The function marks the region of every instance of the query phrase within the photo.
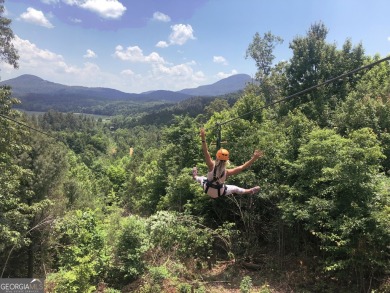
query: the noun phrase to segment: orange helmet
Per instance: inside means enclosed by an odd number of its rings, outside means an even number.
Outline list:
[[[222,148],[217,151],[216,158],[220,160],[225,161],[229,160],[229,154],[228,150]]]

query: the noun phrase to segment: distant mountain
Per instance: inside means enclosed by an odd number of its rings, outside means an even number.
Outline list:
[[[95,107],[115,102],[130,102],[134,103],[159,102],[178,102],[196,96],[207,96],[211,97],[223,95],[236,92],[244,89],[247,83],[251,82],[251,76],[244,74],[239,74],[228,77],[210,85],[206,85],[191,89],[184,89],[180,91],[171,91],[163,90],[151,91],[138,94],[134,93],[126,93],[115,89],[95,87],[71,86],[64,85],[48,81],[33,75],[25,75],[0,82],[0,86],[7,85],[11,87],[13,96],[23,101],[21,107],[27,110],[39,110],[55,109],[59,111],[79,111],[91,107]]]
[[[25,74],[15,78],[0,82],[0,85],[8,85],[12,87],[13,95],[18,98],[23,98],[31,94],[38,95],[48,95],[53,96],[57,94],[61,96],[67,96],[65,95],[73,96],[103,98],[113,100],[134,100],[139,95],[125,93],[117,90],[106,88],[94,88],[78,86],[68,86],[48,81],[33,75]]]
[[[221,80],[217,82],[210,85],[198,86],[200,87],[189,89],[184,89],[178,92],[192,96],[215,96],[224,95],[229,93],[233,93],[244,89],[247,84],[253,80],[249,75],[245,74],[236,74]]]

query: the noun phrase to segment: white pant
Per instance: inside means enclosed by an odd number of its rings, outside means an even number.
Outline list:
[[[236,194],[242,194],[245,192],[245,188],[241,188],[235,185],[230,185],[224,184],[225,188],[226,186],[226,191],[225,195]],[[196,176],[195,179],[197,182],[201,184],[205,191],[206,184],[205,186],[204,182],[206,179],[207,181],[207,177],[203,176]],[[214,188],[210,187],[208,190],[207,194],[211,196],[212,197],[217,197],[218,195],[218,190]],[[221,195],[223,192],[222,190]]]

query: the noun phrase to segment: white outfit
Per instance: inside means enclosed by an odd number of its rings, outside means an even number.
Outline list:
[[[234,185],[230,185],[224,184],[226,179],[226,171],[225,169],[224,175],[216,182],[213,183],[216,184],[222,184],[222,186],[219,191],[221,196],[222,195],[229,195],[234,193],[237,194],[243,194],[245,191],[245,189]],[[195,176],[195,180],[202,185],[202,186],[205,192],[207,188],[206,181],[212,182],[214,177],[214,172],[212,171],[207,173],[207,177],[203,176]],[[207,191],[208,195],[213,198],[217,198],[218,196],[218,190],[217,188],[209,187]]]

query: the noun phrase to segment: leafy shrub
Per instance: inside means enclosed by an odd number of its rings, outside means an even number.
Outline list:
[[[79,264],[73,268],[68,270],[62,269],[58,273],[49,274],[47,280],[47,284],[46,292],[55,293],[60,293],[65,292],[74,293],[85,292],[83,293],[96,292],[96,287],[90,284],[92,278],[95,274],[94,262],[89,262],[89,258],[85,258],[81,260]]]
[[[192,286],[190,284],[182,283],[180,285],[179,283],[178,289],[179,293],[191,293],[192,291]]]
[[[242,280],[240,284],[240,292],[243,293],[250,293],[251,290],[253,285],[252,282],[252,280],[250,276],[245,276]]]
[[[58,259],[59,271],[49,275],[48,279],[50,292],[93,292],[96,288],[90,284],[97,283],[98,277],[102,275],[105,270],[107,257],[104,251],[104,243],[101,228],[101,224],[97,221],[95,213],[89,210],[83,212],[78,210],[69,214],[61,220],[57,222],[54,231],[53,238],[56,243]]]
[[[149,268],[149,273],[152,283],[162,284],[160,283],[162,283],[164,279],[168,278],[170,275],[169,271],[168,270],[165,266],[161,266],[157,267],[153,267]]]
[[[145,264],[142,258],[143,258],[144,254],[149,248],[148,239],[145,228],[145,223],[143,219],[137,216],[130,216],[125,218],[121,224],[121,230],[118,237],[115,249],[116,258],[115,259],[115,263],[111,270],[110,275],[124,284],[126,282],[130,282],[134,280],[144,272],[145,268]]]
[[[205,258],[210,254],[213,240],[212,237],[212,231],[200,226],[200,224],[192,217],[188,215],[183,215],[171,212],[161,211],[148,218],[147,229],[151,243],[154,247],[158,248],[167,253],[174,254],[181,258],[194,257],[201,257]]]

